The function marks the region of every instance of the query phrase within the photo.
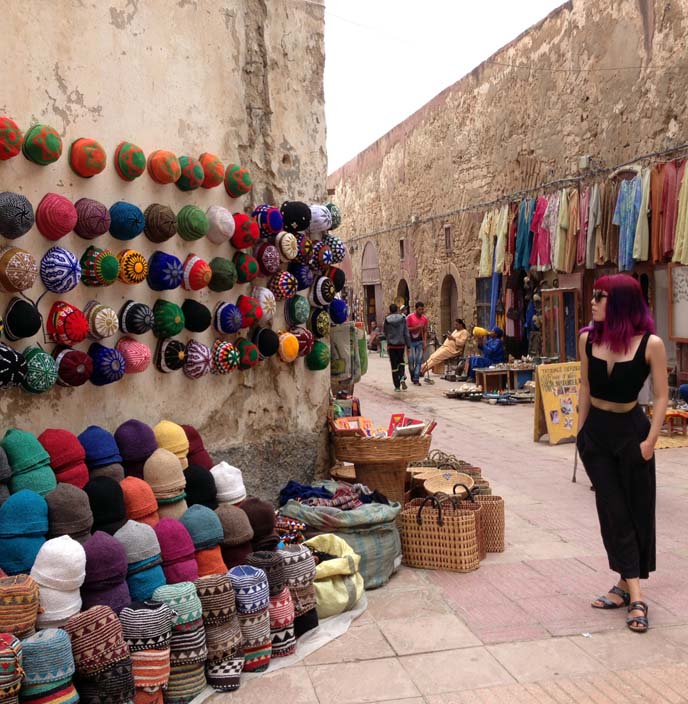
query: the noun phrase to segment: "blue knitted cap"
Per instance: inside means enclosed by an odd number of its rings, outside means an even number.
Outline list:
[[[157,588],[166,585],[166,578],[159,560],[157,564],[153,564],[149,567],[127,575],[127,582],[132,600],[137,601],[147,601],[152,599],[153,593]],[[146,562],[154,561],[154,557],[139,563],[133,563],[129,565],[130,570],[136,568]]]
[[[0,567],[7,575],[12,576],[20,574],[28,574],[33,566],[36,557],[41,547],[47,541],[44,536],[19,536],[15,537],[0,537]],[[5,500],[3,506],[9,502]]]
[[[84,448],[86,455],[85,460],[89,470],[115,463],[121,464],[123,460],[116,442],[113,435],[102,427],[91,425],[78,436],[79,441]]]
[[[178,288],[182,284],[183,278],[183,266],[181,260],[174,255],[163,252],[158,250],[154,252],[148,260],[149,271],[147,279],[149,287],[156,291],[170,290]]]
[[[112,206],[109,211],[111,220],[109,229],[112,236],[117,239],[123,241],[130,240],[142,233],[145,225],[145,220],[143,212],[136,206],[130,203],[123,201],[119,201]]]
[[[219,544],[223,539],[224,535],[222,525],[219,518],[215,512],[209,508],[200,504],[195,504],[188,508],[180,519],[182,523],[187,529],[192,539],[195,550],[200,550],[212,548]]]
[[[44,537],[48,531],[48,506],[44,498],[35,492],[27,490],[21,490],[13,494],[0,507],[0,538],[15,537],[40,536]]]
[[[58,628],[49,628],[40,631],[22,641],[23,657],[23,666],[25,673],[23,685],[37,685],[57,682],[70,677],[75,673],[75,667],[69,635],[63,630]]]

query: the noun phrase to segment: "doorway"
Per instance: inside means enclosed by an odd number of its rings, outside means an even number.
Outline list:
[[[397,290],[397,294],[395,302],[399,307],[406,306],[407,311],[411,310],[410,309],[410,294],[408,285],[405,279],[401,279],[398,284]]]
[[[366,329],[370,331],[370,323],[377,320],[376,291],[376,285],[364,285],[364,299],[365,313]]]
[[[445,334],[453,329],[453,322],[459,316],[458,309],[458,290],[455,278],[452,274],[447,274],[442,281],[440,295],[440,328],[438,337],[442,338]]]

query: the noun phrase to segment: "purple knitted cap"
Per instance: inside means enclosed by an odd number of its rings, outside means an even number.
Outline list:
[[[143,465],[148,458],[158,447],[154,432],[151,427],[136,419],[130,419],[119,426],[115,432],[114,436],[123,460],[123,464],[127,476],[143,477]]]
[[[159,542],[163,565],[170,564],[182,559],[193,558],[195,553],[195,548],[190,535],[186,527],[178,520],[171,518],[162,518],[154,528]]]
[[[128,565],[126,551],[120,542],[112,536],[102,531],[96,531],[84,545],[86,556],[86,573],[84,581],[84,589],[99,590],[115,586],[126,580]]]
[[[124,607],[131,605],[131,597],[126,580],[116,585],[99,589],[94,586],[87,585],[83,585],[81,589],[82,609],[85,610],[93,606],[100,605],[109,606],[117,615]]]

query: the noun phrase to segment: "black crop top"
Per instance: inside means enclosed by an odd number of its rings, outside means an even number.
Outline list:
[[[636,401],[650,371],[650,368],[645,358],[645,353],[650,333],[646,332],[643,336],[635,355],[631,360],[614,363],[611,374],[608,374],[607,361],[594,356],[592,352],[592,344],[588,335],[586,349],[588,360],[588,378],[591,396],[598,399],[618,403],[628,403]]]

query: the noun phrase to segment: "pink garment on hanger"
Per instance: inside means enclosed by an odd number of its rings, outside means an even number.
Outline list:
[[[537,198],[530,229],[534,236],[529,263],[529,265],[539,271],[545,271],[551,268],[551,259],[550,234],[544,224],[544,218],[548,205],[547,197],[541,196]]]

